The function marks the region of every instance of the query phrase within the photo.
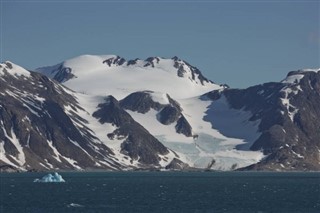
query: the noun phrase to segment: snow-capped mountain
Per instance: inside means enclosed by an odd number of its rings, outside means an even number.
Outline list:
[[[28,71],[10,62],[0,63],[0,121],[1,125],[0,134],[0,165],[8,165],[24,170],[35,169],[39,170],[56,169],[107,169],[114,170],[136,168],[164,167],[174,159],[178,160],[179,156],[168,149],[140,125],[133,120],[130,115],[118,106],[117,101],[109,97],[89,96],[73,92],[65,87],[41,74]],[[106,140],[108,131],[112,132],[120,132],[115,140]],[[100,108],[94,103],[102,103]],[[144,147],[140,143],[149,143]],[[143,149],[137,148],[141,146]]]
[[[320,123],[317,119],[320,115],[318,107],[320,103],[320,70],[302,70],[290,72],[284,80],[278,83],[268,83],[239,90],[216,84],[204,77],[198,69],[176,57],[169,59],[151,57],[145,60],[126,60],[118,56],[111,55],[99,56],[85,55],[66,61],[54,66],[36,69],[41,73],[30,72],[10,62],[0,64],[0,119],[1,123],[0,136],[0,165],[8,165],[12,168],[45,170],[50,169],[109,169],[118,170],[144,168],[149,169],[188,169],[193,168],[227,170],[240,169],[294,170],[320,170],[320,136],[318,131]]]
[[[108,95],[112,94],[116,99],[121,99],[134,92],[148,90],[156,92],[167,93],[174,98],[186,98],[201,95],[212,90],[224,88],[223,86],[217,85],[205,78],[197,68],[178,58],[166,59],[158,57],[151,57],[144,60],[136,59],[127,61],[123,58],[113,55],[104,55],[100,56],[88,55],[81,56],[67,60],[54,66],[48,67],[38,68],[37,71],[42,73],[55,80],[76,91],[92,95]]]
[[[178,153],[180,158],[193,167],[229,170],[232,166],[243,167],[259,161],[264,156],[260,151],[254,152],[248,150],[238,150],[234,149],[236,145],[247,143],[243,138],[228,138],[211,128],[210,122],[203,119],[206,115],[207,108],[212,102],[200,96],[212,90],[224,90],[228,86],[215,84],[203,76],[199,70],[186,62],[176,57],[169,59],[151,57],[145,60],[136,59],[127,61],[119,56],[109,55],[100,56],[84,55],[66,61],[55,66],[36,69],[37,71],[61,82],[71,89],[89,96],[96,95],[111,95],[119,101],[119,105],[163,144],[170,149]],[[257,128],[253,128],[250,134],[256,135]],[[107,138],[106,142],[114,138]],[[256,124],[247,124],[251,127]],[[84,82],[94,82],[90,84]],[[94,104],[99,105],[99,101]]]

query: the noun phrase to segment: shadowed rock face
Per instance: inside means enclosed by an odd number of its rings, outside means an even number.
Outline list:
[[[176,107],[169,105],[167,105],[159,112],[158,117],[159,122],[165,125],[168,125],[173,123],[178,120],[181,115],[181,113]]]
[[[188,137],[191,137],[192,135],[192,129],[190,125],[183,115],[181,115],[181,116],[177,122],[176,126],[175,127],[177,132],[183,134]]]
[[[189,166],[183,162],[176,158],[174,158],[165,168],[165,169],[172,170],[183,170],[189,168]]]
[[[120,103],[121,107],[122,107],[129,110],[134,111],[145,114],[146,113],[151,109],[154,109],[158,111],[159,109],[163,108],[163,104],[162,106],[160,103],[153,101],[151,96],[150,93],[151,92],[146,91],[144,92],[136,92],[129,95],[127,97],[120,101]]]
[[[252,112],[251,121],[260,120],[259,130],[261,134],[251,147],[250,150],[263,150],[267,157],[260,162],[244,169],[265,170],[320,170],[320,163],[319,165],[320,154],[319,150],[320,144],[320,124],[319,120],[320,112],[320,95],[320,72],[303,72],[304,76],[301,80],[291,84],[277,83],[268,83],[241,90],[228,89],[222,93],[227,99],[231,107],[237,109],[243,109]],[[295,71],[290,74],[297,74]]]
[[[121,108],[119,103],[113,96],[109,96],[105,99],[105,103],[99,104],[98,106],[100,109],[93,113],[93,116],[99,119],[100,123],[110,123],[114,124],[119,127],[125,124],[126,123],[133,123],[134,121],[130,115],[125,111]]]
[[[55,80],[61,83],[68,81],[68,80],[73,78],[76,76],[72,73],[72,69],[68,67],[64,67],[63,63],[62,65],[61,63],[60,66],[59,66],[55,69],[50,72],[55,73],[54,77],[52,78]]]
[[[58,68],[59,70],[55,76],[54,79],[59,82],[63,82],[68,80],[74,77],[75,77],[71,72],[71,68],[63,67],[62,65]]]
[[[170,153],[165,146],[164,146],[142,126],[138,123],[119,105],[121,105],[113,96],[109,96],[104,103],[99,105],[99,109],[92,115],[97,118],[98,118],[101,123],[110,123],[115,125],[118,127],[113,133],[108,135],[109,138],[112,139],[116,137],[125,139],[121,145],[121,151],[122,153],[131,157],[131,159],[136,160],[143,166],[144,163],[147,166],[153,165],[158,166],[160,161],[159,154],[164,155]]]

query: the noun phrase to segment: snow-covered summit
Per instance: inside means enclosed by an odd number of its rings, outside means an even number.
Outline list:
[[[30,72],[20,66],[13,63],[9,61],[7,61],[3,63],[0,63],[0,76],[7,74],[10,74],[16,76],[22,76],[22,75],[27,77],[30,76]]]
[[[40,72],[58,81],[63,83],[70,88],[79,92],[98,95],[107,95],[111,94],[117,98],[121,99],[133,92],[139,91],[150,90],[156,92],[166,93],[175,98],[187,98],[201,95],[210,91],[223,88],[222,86],[215,84],[203,76],[197,68],[176,57],[169,59],[158,57],[150,57],[145,60],[138,59],[130,60],[126,60],[120,56],[112,55],[83,55],[65,61],[59,64],[53,66],[38,68],[36,71]]]
[[[301,69],[296,71],[292,71],[288,73],[287,77],[283,80],[280,82],[285,83],[293,84],[291,83],[297,83],[303,78],[306,73],[313,72],[320,72],[320,68],[313,69],[309,69],[310,68],[306,69]]]

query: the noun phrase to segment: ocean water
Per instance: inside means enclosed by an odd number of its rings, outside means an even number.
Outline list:
[[[13,213],[32,212],[46,213],[55,212],[101,212],[105,213],[120,212],[164,213],[177,212],[187,213],[194,212],[223,213],[227,212],[236,213],[265,213],[270,212],[279,213],[283,212],[294,213],[320,213],[320,173],[279,173],[257,172],[108,172],[90,173],[76,172],[72,173],[60,173],[66,181],[65,183],[33,183],[34,178],[40,178],[48,173],[28,173],[0,174],[1,181],[0,196],[0,213]]]

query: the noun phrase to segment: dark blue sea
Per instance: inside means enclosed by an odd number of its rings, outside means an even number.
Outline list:
[[[258,172],[111,172],[87,173],[60,173],[66,181],[65,183],[33,183],[34,178],[40,178],[48,173],[14,173],[0,174],[1,180],[1,200],[0,213],[16,213],[29,212],[46,213],[55,212],[59,213],[76,212],[101,212],[105,213],[120,212],[130,213],[137,212],[155,213],[159,212],[164,213],[177,212],[186,213],[190,212],[227,213],[272,213],[320,213],[320,173],[280,173]]]

